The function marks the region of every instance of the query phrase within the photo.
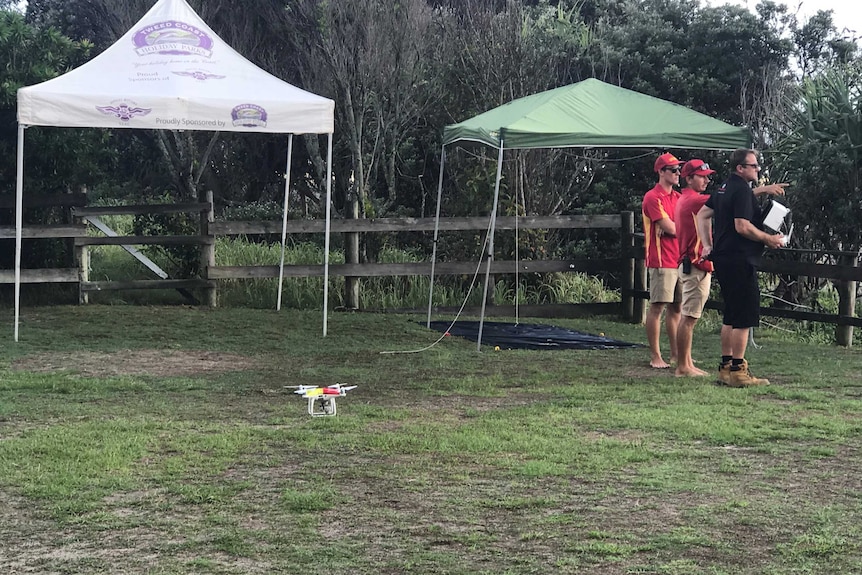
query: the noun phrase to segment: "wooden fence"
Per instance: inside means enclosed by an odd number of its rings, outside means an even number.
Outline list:
[[[47,225],[27,225],[22,228],[22,240],[27,241],[46,239],[67,238],[72,240],[76,268],[56,268],[22,269],[20,273],[21,284],[48,283],[78,283],[80,303],[86,303],[90,292],[99,291],[141,289],[177,289],[191,299],[188,289],[202,289],[206,295],[206,302],[215,305],[216,281],[204,278],[189,278],[124,281],[89,281],[89,247],[96,245],[120,245],[124,246],[196,244],[201,246],[202,270],[213,260],[214,239],[206,231],[206,227],[212,220],[213,206],[210,195],[207,202],[201,203],[100,207],[86,207],[86,197],[78,194],[61,194],[53,196],[25,196],[24,209],[52,207],[69,208],[71,224]],[[126,215],[188,213],[201,213],[201,235],[161,236],[98,236],[88,235],[87,218],[109,215]],[[0,240],[14,240],[16,231],[13,226],[0,226]],[[14,283],[14,269],[0,270],[0,284]],[[14,210],[14,198],[3,197],[0,201],[0,209]]]
[[[26,242],[47,238],[70,238],[73,242],[77,267],[64,269],[26,269],[21,272],[21,283],[78,283],[81,303],[86,303],[90,292],[108,290],[150,289],[202,290],[204,305],[216,306],[218,281],[230,279],[277,278],[280,266],[215,266],[215,238],[221,236],[252,235],[281,235],[281,221],[249,222],[229,221],[215,222],[211,194],[201,203],[159,205],[96,207],[81,206],[82,198],[67,194],[56,198],[27,198],[25,209],[62,204],[70,209],[72,223],[52,226],[26,226],[21,233]],[[495,260],[491,262],[491,274],[578,272],[589,274],[611,273],[620,278],[621,303],[520,306],[520,313],[527,317],[575,317],[586,314],[615,313],[630,321],[643,323],[647,308],[646,273],[643,260],[643,236],[635,231],[635,217],[631,211],[615,215],[498,217],[496,230],[565,229],[609,229],[619,233],[621,248],[617,257],[562,260]],[[200,246],[201,278],[167,278],[133,281],[90,281],[88,247],[95,245],[171,245],[188,244]],[[853,327],[862,327],[862,318],[855,317],[856,286],[862,277],[856,254],[842,253],[839,265],[765,258],[762,272],[794,277],[814,277],[835,281],[839,295],[839,314],[831,314],[774,307],[762,307],[762,315],[837,324],[836,339],[840,345],[851,345]],[[87,233],[86,218],[122,214],[161,214],[182,212],[200,214],[200,233],[196,235],[168,236],[94,236]],[[330,276],[343,276],[354,283],[346,292],[348,307],[358,308],[358,278],[380,276],[430,276],[432,263],[359,263],[357,250],[346,250],[347,263],[330,265]],[[383,219],[340,219],[331,221],[331,234],[345,234],[345,245],[358,245],[359,234],[405,232],[434,232],[434,218],[387,218]],[[488,217],[453,217],[439,219],[439,231],[482,231],[488,228]],[[475,273],[476,261],[448,262],[436,263],[435,275],[469,275]],[[320,220],[292,220],[287,223],[287,234],[324,234],[325,222]],[[284,265],[285,278],[324,276],[323,263],[316,265]],[[514,315],[513,305],[492,305],[486,310],[489,315]],[[0,239],[15,239],[15,228],[0,225]],[[0,283],[14,283],[14,270],[0,270]],[[0,198],[0,209],[10,209],[9,198]],[[807,251],[784,249],[781,254],[802,254]],[[707,307],[720,308],[720,303],[710,301]]]

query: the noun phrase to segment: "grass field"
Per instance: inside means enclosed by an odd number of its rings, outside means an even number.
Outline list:
[[[773,386],[747,390],[721,388],[708,379],[681,379],[648,367],[646,349],[591,351],[475,351],[475,344],[450,337],[420,353],[385,354],[424,348],[440,337],[409,315],[332,314],[327,338],[322,338],[320,312],[168,307],[90,306],[24,309],[19,343],[12,343],[12,312],[0,309],[4,329],[0,336],[0,573],[79,574],[697,574],[862,574],[862,352],[785,340],[780,334],[759,329],[747,356],[756,375],[769,377]],[[337,418],[310,418],[304,401],[283,386],[340,382],[359,386],[339,403]],[[563,326],[643,344],[643,328],[604,317],[554,322]],[[711,371],[717,359],[718,335],[706,325],[695,333],[694,358]]]

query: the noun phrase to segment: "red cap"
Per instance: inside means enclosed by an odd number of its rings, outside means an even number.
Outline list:
[[[683,163],[670,153],[666,153],[659,156],[656,160],[654,166],[654,170],[657,174],[659,172],[664,168],[670,166],[679,165]]]
[[[691,159],[683,167],[680,176],[684,178],[689,176],[696,175],[707,176],[716,173],[703,160],[697,159]]]

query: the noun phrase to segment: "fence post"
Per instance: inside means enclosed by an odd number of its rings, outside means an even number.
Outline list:
[[[345,276],[345,288],[344,298],[346,309],[358,310],[360,307],[360,277]],[[348,232],[344,234],[345,236],[345,262],[351,264],[360,264],[360,236],[359,232]],[[359,204],[357,195],[353,190],[349,195],[349,210],[348,212],[350,219],[359,219]]]
[[[635,268],[636,262],[635,258],[631,257],[635,244],[634,231],[634,213],[631,211],[623,211],[621,214],[621,244],[622,310],[624,320],[632,321],[634,316],[634,297],[633,292],[635,288]]]
[[[88,246],[79,246],[75,248],[75,259],[78,266],[79,274],[79,280],[78,284],[79,292],[79,304],[85,304],[89,303],[88,292],[84,291],[83,287],[83,283],[88,282],[89,278],[90,258]]]
[[[78,269],[79,283],[78,281],[79,304],[85,304],[89,303],[89,293],[83,290],[83,283],[89,281],[90,253],[88,246],[74,246],[74,259]],[[72,221],[75,223],[88,224],[87,219],[75,216]]]
[[[640,291],[647,291],[647,270],[643,256],[635,259],[635,267],[634,282],[635,290]],[[636,294],[634,297],[632,323],[645,324],[647,313],[647,303],[648,299]]]
[[[838,310],[838,316],[855,317],[855,313],[857,282],[853,281],[843,280],[836,283],[839,297]],[[852,346],[853,338],[853,325],[838,325],[836,328],[836,343],[841,346],[848,347]],[[842,255],[842,265],[853,267],[858,267],[858,255]]]
[[[213,193],[210,189],[205,192],[205,200],[209,205],[208,210],[200,214],[200,223],[201,235],[207,236],[209,242],[201,244],[201,258],[200,262],[202,275],[205,279],[209,279],[209,269],[215,266],[215,239],[210,230],[210,224],[214,222],[214,206]],[[217,287],[206,287],[204,290],[204,304],[210,307],[217,307]]]

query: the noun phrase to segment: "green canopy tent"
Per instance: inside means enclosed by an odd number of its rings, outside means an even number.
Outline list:
[[[515,100],[444,129],[439,178],[428,310],[428,322],[430,326],[438,233],[446,146],[461,141],[478,142],[498,149],[498,163],[489,231],[488,252],[485,280],[486,296],[494,244],[494,236],[504,150],[571,147],[629,148],[671,148],[729,150],[750,145],[750,134],[747,129],[733,126],[680,105],[606,83],[596,79],[587,80]],[[486,298],[483,298],[478,344],[480,350]]]

